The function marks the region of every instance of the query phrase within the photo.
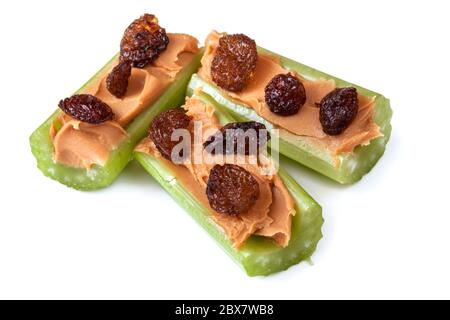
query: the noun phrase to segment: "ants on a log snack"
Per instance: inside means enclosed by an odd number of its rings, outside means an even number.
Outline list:
[[[198,70],[201,56],[196,38],[182,33],[167,33],[154,15],[144,14],[127,26],[120,43],[120,51],[73,96],[62,100],[59,104],[60,109],[44,122],[30,137],[30,144],[39,168],[45,175],[73,188],[84,190],[95,190],[110,185],[121,172],[132,158],[132,152],[135,146],[145,135],[150,122],[162,111],[179,106],[184,99],[186,86],[192,74]]]
[[[239,151],[239,144],[243,143],[247,152],[251,143],[256,143],[262,146],[263,140],[269,140],[265,125],[256,121],[238,122],[220,109],[219,105],[209,103],[211,98],[201,93],[191,98],[187,99],[182,109],[164,113],[151,124],[148,137],[143,139],[134,151],[135,158],[168,192],[236,261],[250,275],[267,275],[284,270],[311,256],[321,237],[321,228],[323,221],[320,207],[281,167],[277,169],[274,159],[263,153],[254,158],[252,152],[244,156],[244,163],[239,162],[236,157],[228,157],[208,149],[211,147],[221,149],[227,142],[231,147],[223,154],[232,155]],[[191,158],[178,164],[165,156],[173,146],[169,140],[174,128],[192,128],[194,123],[196,128],[202,129],[201,140],[194,136],[192,148],[201,150],[202,161],[196,163],[194,153],[189,154]],[[253,141],[241,139],[251,130],[258,131],[263,134]],[[164,133],[152,134],[156,128],[162,129]],[[205,130],[210,130],[217,134],[208,135]],[[227,130],[232,131],[232,135],[225,135]],[[258,160],[251,163],[250,158]]]
[[[188,87],[188,95],[200,92],[207,94],[219,105],[242,121],[255,121],[265,125],[273,136],[277,136],[279,144],[271,144],[278,152],[343,184],[355,183],[372,169],[384,152],[391,133],[390,121],[392,113],[388,99],[377,93],[357,86],[284,57],[253,44],[249,37],[241,34],[238,36],[212,31],[206,39],[201,69],[192,78]],[[231,48],[245,48],[246,55],[233,55]],[[231,63],[236,60],[222,58],[240,56],[239,62],[247,58],[246,63]],[[225,61],[223,69],[217,67],[221,61]]]

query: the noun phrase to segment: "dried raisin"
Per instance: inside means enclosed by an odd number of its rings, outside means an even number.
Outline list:
[[[149,14],[145,14],[130,24],[130,26],[125,31],[124,35],[121,41],[120,50],[121,60],[126,60],[131,62],[133,67],[142,68],[157,58],[167,47],[169,43],[169,39],[164,28],[161,28],[158,24],[158,19],[153,15]]]
[[[277,115],[288,116],[296,114],[304,104],[306,101],[306,93],[303,85],[296,77],[291,74],[280,74],[273,77],[267,85],[265,89],[265,101],[271,111]]]
[[[190,117],[188,116],[182,111],[178,109],[173,109],[164,112],[157,116],[152,122],[149,128],[149,136],[154,143],[156,147],[163,157],[172,161],[171,156],[173,148],[180,142],[171,140],[173,132],[177,129],[188,129],[190,121]],[[183,157],[182,153],[178,156]]]
[[[205,149],[212,154],[216,154],[216,150],[222,150],[222,154],[239,154],[237,153],[248,155],[259,151],[266,143],[270,139],[270,135],[265,126],[266,125],[253,121],[248,122],[242,122],[230,123],[221,128],[217,133],[208,138],[204,145]],[[240,145],[243,141],[244,145]]]
[[[108,105],[98,98],[92,95],[88,94],[77,94],[63,100],[59,101],[59,108],[64,112],[70,116],[78,120],[89,123],[93,124],[97,124],[114,119],[114,114],[112,110]]]
[[[211,76],[214,82],[220,87],[229,91],[236,92],[242,91],[252,76],[256,68],[258,55],[255,41],[242,34],[235,34],[233,35],[226,35],[221,37],[214,57],[212,61],[211,70]]]
[[[118,98],[122,98],[126,93],[128,86],[128,82],[131,75],[132,66],[129,61],[124,60],[124,61],[119,62],[119,64],[113,68],[113,69],[106,79],[106,85],[109,92]]]
[[[260,191],[258,183],[251,173],[239,166],[230,164],[226,164],[224,165],[215,165],[211,171],[208,181],[206,192],[209,203],[212,208],[219,213],[233,215],[245,213],[253,206],[259,197]]]
[[[321,101],[319,105],[320,109],[320,121],[324,132],[329,135],[339,135],[352,123],[356,116],[358,111],[358,100],[356,88],[352,87],[346,88],[337,88],[325,96]]]

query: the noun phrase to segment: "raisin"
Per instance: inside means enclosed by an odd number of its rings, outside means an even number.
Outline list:
[[[149,136],[154,143],[156,147],[163,157],[169,160],[171,160],[172,149],[180,142],[178,141],[172,141],[171,139],[173,132],[177,129],[188,129],[190,121],[190,117],[188,116],[182,111],[178,109],[173,109],[164,112],[157,116],[152,122],[149,128]],[[182,150],[179,156],[183,157]]]
[[[114,119],[114,114],[112,110],[108,105],[98,98],[92,95],[88,94],[78,94],[60,101],[58,105],[61,110],[65,113],[74,118],[81,121],[93,124],[97,124]]]
[[[205,149],[212,154],[216,154],[216,149],[222,150],[223,155],[242,153],[246,155],[255,153],[255,151],[259,153],[260,150],[270,138],[270,135],[265,126],[266,125],[253,121],[248,122],[242,122],[230,123],[221,128],[217,133],[208,138],[204,145]],[[243,141],[246,145],[242,146],[238,144]]]
[[[236,92],[242,91],[253,75],[256,67],[258,57],[256,45],[255,41],[243,34],[236,34],[232,35],[226,35],[221,37],[214,57],[212,61],[211,70],[211,75],[214,82],[220,87],[229,91]]]
[[[113,69],[106,79],[106,85],[109,92],[118,98],[122,98],[126,93],[128,86],[128,82],[131,75],[132,66],[129,61],[124,60],[124,61],[119,62],[119,64],[113,68]]]
[[[142,68],[157,58],[168,46],[169,40],[164,28],[161,28],[158,24],[158,20],[154,15],[148,14],[144,14],[144,15],[132,22],[128,28],[126,29],[120,45],[120,52],[121,60],[126,60],[131,62],[133,67]]]
[[[209,203],[212,208],[219,213],[233,215],[245,213],[254,205],[259,196],[260,192],[259,185],[255,178],[246,170],[239,166],[230,164],[222,165],[215,165],[211,171],[208,181],[206,192]]]
[[[346,88],[337,88],[325,96],[321,101],[319,105],[320,109],[320,121],[324,132],[329,135],[339,135],[350,125],[357,115],[358,109],[358,100],[356,88],[352,87]]]
[[[280,74],[273,77],[269,82],[265,88],[265,101],[271,111],[276,114],[282,116],[288,116],[296,114],[305,103],[306,101],[306,93],[303,85],[296,77],[289,73],[290,74]]]

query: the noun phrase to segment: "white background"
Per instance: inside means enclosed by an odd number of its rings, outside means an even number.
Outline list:
[[[0,197],[0,298],[387,298],[450,298],[450,201],[449,174],[450,90],[449,1],[242,1],[22,1],[0,1],[0,114],[1,118]],[[384,94],[390,98],[394,110],[393,135],[385,155],[371,173],[354,186],[343,187],[297,166],[287,165],[288,169],[323,207],[325,221],[324,236],[313,259],[315,265],[302,264],[269,278],[248,278],[205,233],[137,164],[131,164],[112,187],[98,192],[77,192],[44,177],[37,169],[29,148],[28,137],[35,128],[52,113],[60,99],[69,95],[95,72],[117,51],[122,34],[127,25],[144,12],[155,13],[169,32],[183,32],[195,35],[202,41],[211,29],[249,34],[260,45],[314,67]]]

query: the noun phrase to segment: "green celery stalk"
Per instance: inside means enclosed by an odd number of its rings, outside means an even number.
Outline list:
[[[37,166],[45,175],[70,187],[81,190],[93,190],[109,186],[118,176],[132,158],[132,151],[141,138],[144,137],[149,124],[156,115],[165,110],[181,105],[184,101],[186,86],[192,74],[197,71],[200,64],[200,60],[202,53],[202,49],[185,68],[178,74],[176,79],[155,102],[149,106],[135,119],[127,126],[126,130],[129,136],[118,148],[111,153],[105,166],[94,165],[89,171],[83,168],[73,168],[54,162],[52,157],[53,153],[53,144],[49,133],[52,123],[61,111],[57,110],[37,129],[33,133],[30,138],[30,143],[32,152],[37,160]],[[102,72],[111,66],[117,56],[115,56],[96,74],[84,85],[75,93],[82,93],[84,88],[99,77]]]
[[[279,247],[272,240],[258,236],[251,236],[239,250],[235,249],[230,241],[220,227],[211,217],[208,209],[192,195],[188,188],[184,186],[182,182],[177,180],[174,174],[164,162],[154,156],[139,152],[135,152],[135,158],[162,187],[188,212],[233,259],[249,276],[268,275],[285,270],[292,266],[310,258],[314,252],[319,241],[322,237],[321,227],[323,222],[321,206],[281,167],[278,173],[294,199],[297,213],[292,222],[292,233],[289,245],[284,248]],[[206,95],[200,93],[197,97],[214,107],[216,115],[222,124],[235,121],[230,115]]]
[[[271,55],[278,57],[282,66],[287,69],[295,71],[304,77],[311,80],[326,79],[334,79],[338,87],[355,86],[360,94],[370,97],[375,97],[374,120],[378,125],[383,136],[373,140],[366,146],[359,146],[351,153],[339,155],[340,166],[335,167],[334,160],[329,153],[304,139],[283,129],[279,129],[279,142],[278,151],[282,154],[342,184],[348,184],[356,182],[372,169],[383,154],[390,137],[392,128],[390,122],[392,115],[392,111],[389,100],[380,94],[350,83],[284,57],[262,48],[258,48],[260,54]],[[270,131],[275,126],[261,117],[252,109],[245,105],[234,102],[223,90],[219,89],[216,85],[203,80],[197,74],[193,76],[188,86],[188,95],[192,95],[196,90],[200,90],[209,95],[217,102],[227,109],[236,118],[241,121],[247,121],[251,120],[264,123]]]

